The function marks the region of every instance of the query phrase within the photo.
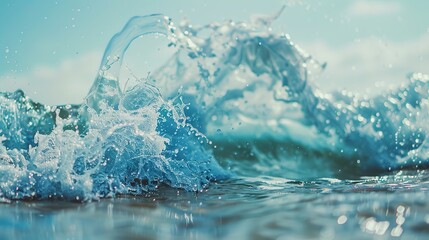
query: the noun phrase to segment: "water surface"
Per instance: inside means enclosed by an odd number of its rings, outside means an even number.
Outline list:
[[[0,238],[122,239],[127,238],[167,239],[171,238],[192,239],[236,238],[245,239],[355,239],[370,238],[383,239],[400,238],[427,239],[429,230],[428,187],[428,144],[426,140],[429,100],[429,77],[421,73],[413,73],[400,88],[371,98],[343,91],[325,94],[312,85],[314,74],[322,74],[325,67],[291,40],[290,36],[272,32],[270,25],[278,15],[256,18],[249,22],[230,21],[199,27],[185,22],[178,26],[162,14],[132,18],[119,33],[114,36],[107,47],[95,80],[84,102],[73,105],[49,106],[33,101],[20,90],[0,93],[0,208]],[[176,49],[172,57],[161,67],[144,77],[123,78],[123,60],[131,43],[140,36],[168,39],[165,47]]]

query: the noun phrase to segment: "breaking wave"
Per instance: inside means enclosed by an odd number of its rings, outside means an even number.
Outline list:
[[[21,91],[0,93],[0,197],[11,199],[36,199],[57,198],[84,200],[126,194],[139,194],[156,189],[162,184],[193,191],[202,190],[212,181],[225,179],[234,175],[269,175],[289,178],[346,177],[380,173],[403,168],[422,168],[428,165],[428,144],[426,140],[428,112],[429,76],[418,73],[410,75],[408,84],[394,91],[371,98],[366,98],[347,92],[324,93],[312,86],[312,76],[326,68],[291,41],[289,35],[279,35],[271,31],[270,24],[277,17],[258,18],[246,23],[230,21],[199,27],[186,23],[176,26],[162,14],[131,18],[122,31],[112,38],[103,57],[97,76],[84,102],[76,105],[48,106],[32,101]],[[143,79],[124,80],[119,77],[124,56],[134,39],[148,35],[165,36],[177,51],[164,65]]]

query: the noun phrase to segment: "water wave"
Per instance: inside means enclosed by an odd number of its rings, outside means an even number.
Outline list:
[[[249,175],[266,175],[297,178],[312,177],[335,177],[371,174],[403,168],[422,168],[428,165],[428,145],[426,141],[429,85],[427,75],[417,73],[410,76],[408,84],[395,91],[372,98],[364,98],[347,92],[323,93],[312,86],[312,76],[325,68],[291,41],[290,36],[273,33],[269,25],[277,16],[258,18],[246,23],[230,21],[199,27],[186,23],[176,27],[169,18],[161,14],[132,18],[121,31],[112,38],[103,57],[99,72],[83,104],[76,105],[48,106],[34,102],[21,91],[0,94],[0,197],[11,199],[42,198],[88,199],[125,194],[139,194],[155,189],[161,184],[193,191],[202,190],[212,181],[228,178],[232,174],[218,165],[218,161],[238,174]],[[119,77],[126,51],[135,38],[151,34],[166,37],[177,52],[160,68],[144,79],[137,79],[131,84]]]

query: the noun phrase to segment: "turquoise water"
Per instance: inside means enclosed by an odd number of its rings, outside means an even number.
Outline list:
[[[116,196],[115,198],[85,203],[80,203],[65,201],[16,201],[0,205],[1,211],[1,230],[0,237],[5,239],[171,239],[329,239],[426,239],[429,233],[428,175],[425,171],[417,172],[413,171],[395,175],[344,181],[333,179],[322,179],[311,181],[300,181],[269,177],[235,179],[213,184],[207,189],[198,193],[163,187],[154,192],[137,196]]]
[[[428,145],[426,141],[429,91],[428,74],[412,73],[406,83],[398,89],[371,98],[347,92],[324,93],[312,85],[312,78],[326,67],[290,40],[290,36],[271,32],[270,25],[277,16],[255,18],[251,23],[230,21],[197,27],[185,22],[178,26],[162,14],[131,18],[122,30],[113,37],[107,47],[95,80],[84,101],[76,105],[48,106],[33,101],[22,91],[0,93],[0,204],[0,238],[76,239],[159,238],[205,239],[222,238],[259,239],[324,239],[401,238],[426,239],[429,226],[429,212],[426,204],[428,175]],[[173,49],[174,54],[159,68],[144,77],[123,77],[123,60],[133,40],[146,37],[167,40],[166,48]]]

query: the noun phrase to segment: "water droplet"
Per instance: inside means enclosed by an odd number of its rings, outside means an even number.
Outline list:
[[[397,208],[398,215],[399,214],[403,214],[404,210],[405,212],[405,207],[401,205],[400,204]]]
[[[400,226],[398,226],[394,228],[391,230],[391,236],[397,237],[401,236],[401,235],[403,231],[402,227]]]
[[[342,215],[338,217],[337,222],[337,223],[341,225],[347,222],[348,219],[347,218],[345,215]]]

